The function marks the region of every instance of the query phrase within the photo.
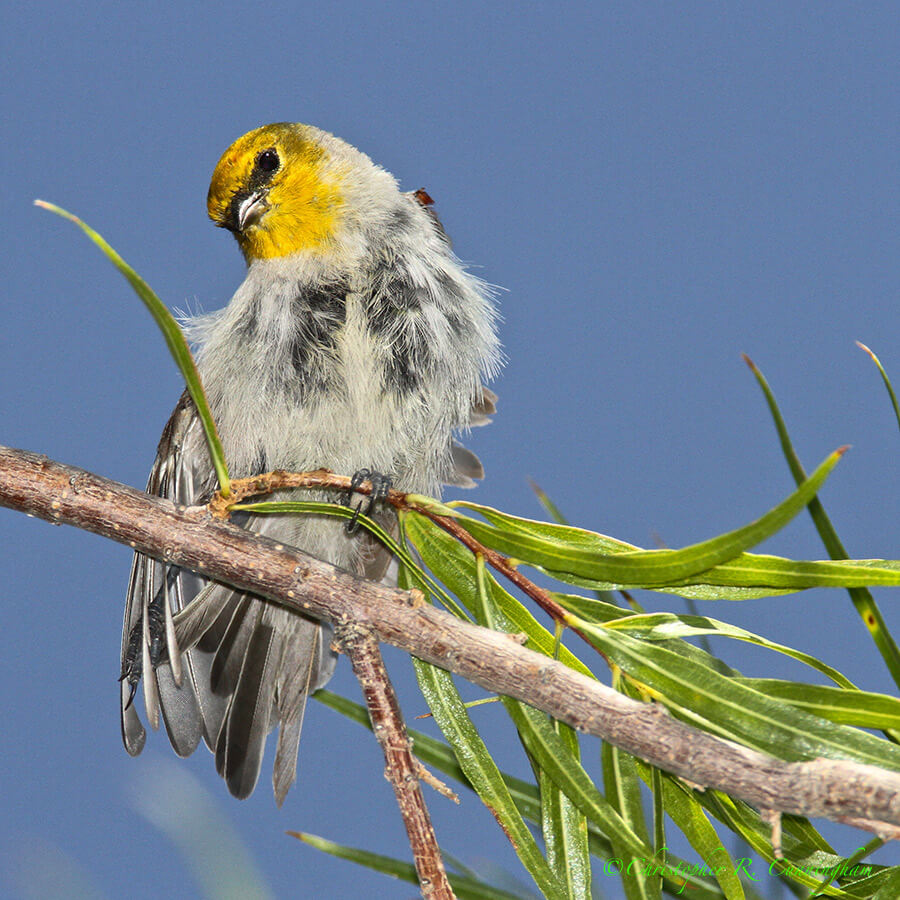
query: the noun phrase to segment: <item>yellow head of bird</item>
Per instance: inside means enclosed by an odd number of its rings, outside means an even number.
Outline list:
[[[306,250],[325,250],[334,235],[342,205],[340,178],[334,168],[326,165],[328,152],[317,139],[317,131],[300,124],[276,123],[255,129],[237,140],[224,152],[213,173],[207,200],[208,214],[215,224],[234,233],[247,260],[282,257]]]

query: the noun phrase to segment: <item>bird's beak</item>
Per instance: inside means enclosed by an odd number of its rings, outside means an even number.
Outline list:
[[[258,223],[271,204],[267,202],[265,189],[253,191],[240,191],[233,194],[229,203],[221,214],[211,215],[216,225],[239,235],[252,225]]]
[[[234,198],[238,201],[233,211],[234,226],[236,231],[241,232],[258,222],[269,208],[264,191],[255,191],[242,198]]]

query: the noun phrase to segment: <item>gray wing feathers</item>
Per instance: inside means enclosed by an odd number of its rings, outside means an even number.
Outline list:
[[[192,689],[186,687],[183,682],[181,686],[175,683],[173,669],[168,665],[157,666],[155,674],[159,693],[159,704],[163,719],[171,744],[179,756],[186,757],[193,753],[203,735],[203,724],[196,694]]]
[[[128,753],[134,757],[141,753],[146,740],[146,733],[131,699],[131,687],[125,679],[120,678],[120,720],[123,743]],[[128,651],[129,637],[139,615],[134,599],[138,580],[143,578],[142,568],[146,565],[146,557],[137,553],[133,561],[130,576],[124,620],[121,654],[123,665]]]
[[[273,772],[273,787],[277,804],[281,806],[289,789],[296,779],[298,750],[308,695],[328,681],[335,667],[336,656],[327,645],[332,633],[331,628],[274,608],[272,612],[278,616],[292,616],[289,625],[290,632],[282,641],[282,652],[278,670],[275,700],[280,726]]]
[[[276,653],[280,640],[276,638],[272,628],[258,623],[248,624],[243,628],[249,635],[237,684],[231,699],[230,707],[216,744],[216,767],[235,797],[246,798],[252,793],[259,776],[266,737],[269,731],[275,686]]]
[[[451,448],[451,459],[452,467],[451,472],[445,483],[453,486],[465,488],[472,488],[476,486],[476,481],[484,478],[484,469],[479,459],[474,453],[458,443],[454,443]]]
[[[482,397],[472,408],[469,426],[474,427],[482,426],[491,423],[490,416],[495,414],[497,410],[496,406],[498,399],[497,394],[482,385]]]
[[[186,571],[136,553],[129,585],[122,641],[123,672],[132,630],[141,621],[139,655],[145,706],[151,725],[158,728],[160,713],[175,752],[183,756],[191,754],[202,738],[215,754],[217,768],[236,797],[249,797],[259,777],[266,737],[276,724],[281,722],[273,781],[279,806],[296,777],[298,747],[307,695],[329,679],[337,656],[326,647],[332,630],[318,622],[283,610]],[[207,458],[194,459],[186,447],[188,436],[198,423],[192,403],[183,395],[165,428],[147,490],[188,506],[205,500],[212,473]],[[130,754],[140,754],[147,736],[130,696],[130,684],[121,682],[121,721],[123,741]],[[149,623],[155,615],[162,617],[167,648],[160,661],[152,659]],[[248,529],[278,536],[278,520],[250,516],[240,523]]]
[[[447,485],[469,489],[476,486],[476,481],[484,478],[485,473],[482,463],[476,455],[455,440],[451,447],[451,471],[444,481]],[[490,416],[496,413],[497,394],[482,385],[482,394],[478,401],[473,405],[470,413],[469,426],[475,427],[483,426],[492,422]]]

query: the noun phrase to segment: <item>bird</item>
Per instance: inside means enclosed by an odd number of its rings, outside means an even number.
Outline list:
[[[245,278],[224,309],[182,318],[232,477],[248,477],[276,469],[366,474],[399,490],[440,497],[443,484],[471,488],[485,473],[477,456],[457,441],[461,433],[491,420],[497,397],[487,386],[504,362],[497,333],[496,289],[472,274],[457,257],[425,190],[404,192],[392,175],[350,144],[309,124],[275,123],[254,129],[231,144],[214,167],[206,207],[212,223],[233,233],[247,265]],[[120,707],[123,744],[136,757],[147,737],[134,701],[141,681],[146,716],[155,728],[161,716],[175,753],[188,757],[202,740],[214,754],[216,768],[234,797],[247,798],[258,783],[267,736],[278,727],[272,785],[278,807],[297,778],[298,748],[307,697],[329,680],[336,664],[330,625],[136,552],[128,585],[121,649]],[[235,524],[302,550],[359,577],[377,581],[391,578],[390,556],[373,538],[326,516],[245,514],[232,514]],[[147,492],[187,506],[208,503],[218,486],[195,404],[185,391],[164,428],[148,481]],[[385,527],[396,532],[396,518],[388,508],[371,513]],[[323,493],[304,492],[304,499],[335,499]],[[297,497],[284,491],[274,499]]]

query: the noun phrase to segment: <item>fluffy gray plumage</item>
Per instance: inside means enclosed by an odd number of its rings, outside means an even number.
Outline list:
[[[470,486],[483,474],[476,456],[454,442],[454,433],[487,421],[495,398],[482,382],[493,375],[500,359],[489,288],[462,269],[433,213],[360,152],[332,136],[304,126],[295,127],[324,150],[323,171],[339,171],[345,202],[327,249],[250,260],[246,279],[224,310],[185,322],[233,478],[279,469],[302,471],[324,467],[347,476],[364,467],[391,475],[397,489],[438,496],[443,483]],[[146,736],[130,695],[142,675],[145,707],[153,723],[159,710],[176,753],[188,756],[202,739],[215,754],[217,768],[236,797],[248,797],[258,781],[266,735],[279,725],[273,784],[279,806],[296,777],[297,753],[307,695],[328,681],[335,664],[328,626],[136,553],[128,595],[123,632],[122,733],[128,753],[139,754]],[[192,401],[181,398],[162,436],[147,490],[187,506],[208,501],[215,486],[214,474]],[[322,517],[250,516],[238,523],[366,578],[383,579],[388,560],[364,535],[349,536],[338,521]],[[383,511],[381,521],[391,528],[392,514]]]

